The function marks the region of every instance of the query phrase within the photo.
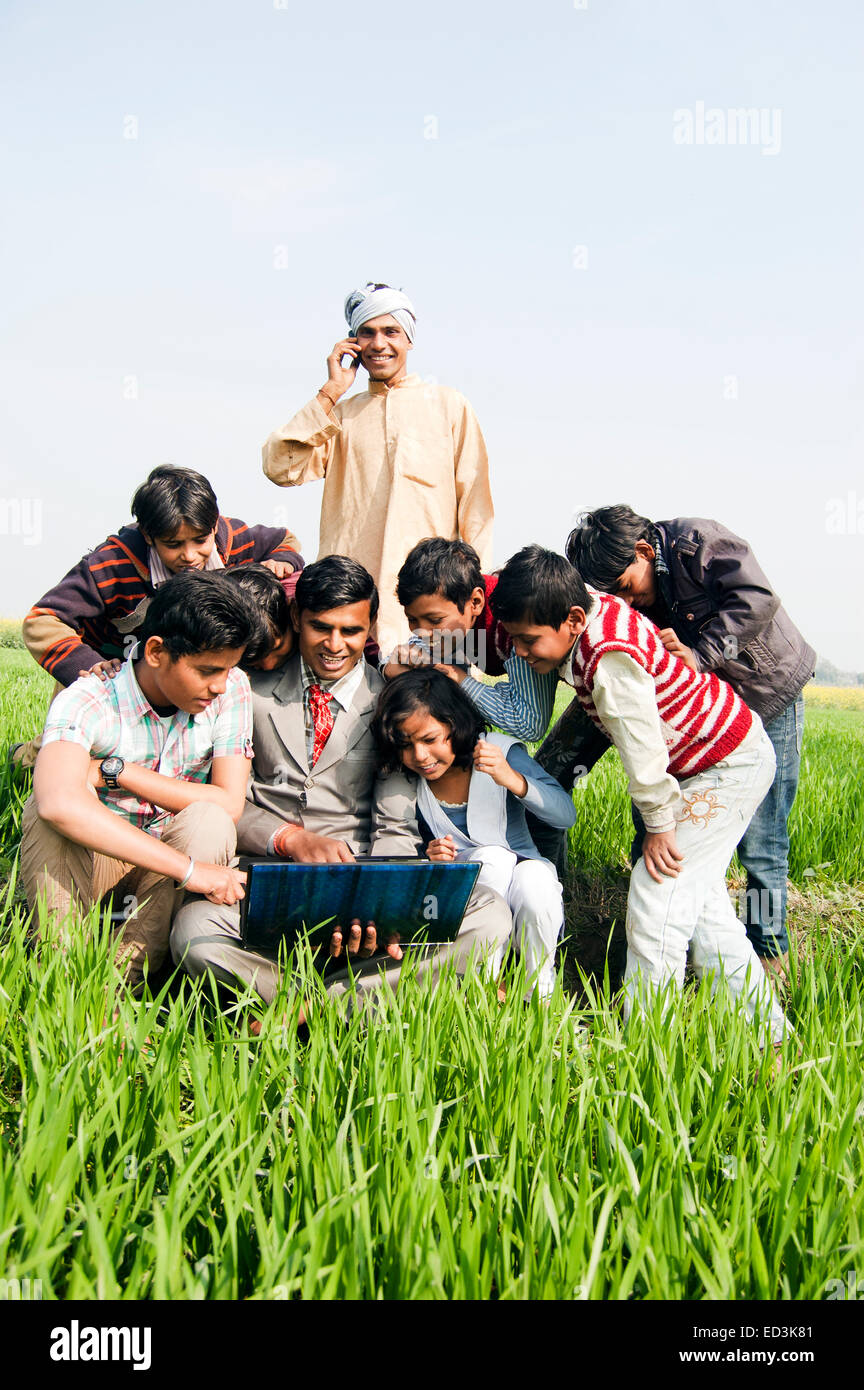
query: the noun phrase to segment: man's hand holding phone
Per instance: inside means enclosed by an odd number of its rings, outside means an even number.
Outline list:
[[[318,393],[318,397],[327,412],[353,386],[360,361],[360,347],[357,339],[348,337],[337,342],[327,360],[328,380]],[[343,366],[343,358],[349,359]]]

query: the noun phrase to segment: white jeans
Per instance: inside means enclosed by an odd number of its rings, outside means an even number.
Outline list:
[[[676,817],[676,841],[683,858],[678,876],[652,880],[641,858],[632,871],[627,909],[627,963],[625,975],[624,1013],[625,1021],[648,993],[672,979],[682,985],[688,947],[692,941],[691,960],[700,978],[710,972],[712,994],[723,978],[733,996],[740,999],[752,1019],[769,1023],[773,1042],[782,1040],[789,1026],[729,897],[725,875],[733,853],[774,778],[775,752],[756,715],[752,731],[734,753],[703,773],[680,782],[683,801]]]
[[[553,866],[547,860],[527,859],[517,862],[516,854],[502,847],[485,846],[460,852],[456,857],[458,862],[478,862],[482,865],[477,883],[491,889],[504,899],[511,911],[513,923],[511,942],[524,958],[526,977],[531,983],[526,999],[537,989],[541,999],[547,999],[553,991],[555,982],[555,950],[563,925],[563,890]],[[504,952],[502,947],[493,965],[497,974]]]

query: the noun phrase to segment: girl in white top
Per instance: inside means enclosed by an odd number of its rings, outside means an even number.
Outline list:
[[[422,668],[395,678],[381,694],[373,728],[382,770],[403,767],[417,778],[417,822],[429,858],[435,862],[481,862],[479,880],[506,900],[513,916],[513,944],[524,956],[529,998],[535,987],[543,1000],[554,990],[556,945],[563,925],[562,889],[553,866],[541,857],[526,828],[525,809],[556,828],[567,829],[576,821],[572,797],[531,758],[524,746],[514,738],[496,733],[488,735],[482,716],[454,683],[439,671]]]

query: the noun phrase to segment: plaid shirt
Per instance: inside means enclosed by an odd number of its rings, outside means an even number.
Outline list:
[[[349,709],[361,681],[363,673],[361,663],[366,658],[362,657],[346,675],[333,682],[319,679],[301,656],[300,662],[303,693],[304,721],[305,728],[307,761],[311,769],[314,749],[314,724],[309,693],[310,685],[319,685],[322,690],[332,695],[337,706],[344,710]],[[333,709],[334,725],[338,709]]]
[[[225,693],[215,698],[207,708],[194,716],[178,709],[169,718],[160,717],[141,691],[134,671],[134,651],[116,677],[103,682],[96,675],[83,676],[59,694],[50,707],[42,740],[43,745],[63,741],[78,744],[93,758],[102,759],[112,754],[176,780],[207,782],[214,757],[239,756],[252,757],[252,707],[248,677],[237,669],[230,670]],[[102,803],[137,827],[159,837],[170,821],[171,814],[120,789],[99,788],[97,793]]]

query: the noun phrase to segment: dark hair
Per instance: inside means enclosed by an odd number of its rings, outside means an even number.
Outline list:
[[[304,611],[321,612],[367,600],[370,605],[370,618],[373,622],[378,612],[379,601],[378,593],[374,580],[367,570],[356,561],[342,555],[330,555],[304,568],[297,583],[295,597],[299,614]]]
[[[261,629],[260,640],[251,642],[247,647],[242,663],[244,667],[252,666],[268,655],[277,642],[281,640],[291,625],[289,602],[282,584],[271,570],[260,564],[248,564],[226,568],[223,572],[224,578],[242,593],[257,611]]]
[[[497,585],[491,596],[491,605],[495,618],[505,623],[526,621],[557,629],[563,624],[574,606],[590,611],[592,604],[580,574],[564,557],[535,544],[524,548],[509,560],[500,573]]]
[[[140,528],[153,540],[173,536],[184,523],[202,534],[214,531],[219,518],[219,510],[216,497],[208,480],[196,472],[167,465],[162,465],[153,469],[145,482],[138,487],[132,499],[131,510]]]
[[[409,553],[398,574],[396,594],[403,609],[421,596],[439,594],[462,610],[476,588],[485,589],[478,555],[474,548],[464,541],[430,537],[419,542]]]
[[[172,577],[158,588],[149,606],[137,636],[142,647],[150,637],[159,636],[171,658],[230,648],[245,648],[253,642],[262,640],[263,624],[254,606],[242,591],[228,581],[223,571],[188,571]]]
[[[623,504],[600,508],[580,515],[566,542],[566,555],[571,564],[579,570],[586,582],[605,592],[615,593],[621,575],[636,558],[635,545],[638,540],[645,540],[657,550],[658,539],[652,521],[638,515],[628,506]]]
[[[475,743],[486,731],[486,724],[481,714],[455,682],[443,673],[433,669],[423,668],[405,673],[389,681],[380,695],[375,715],[371,725],[381,770],[390,773],[401,766],[401,754],[405,744],[401,731],[402,721],[413,713],[423,710],[450,730],[450,739],[457,767],[470,767]]]

